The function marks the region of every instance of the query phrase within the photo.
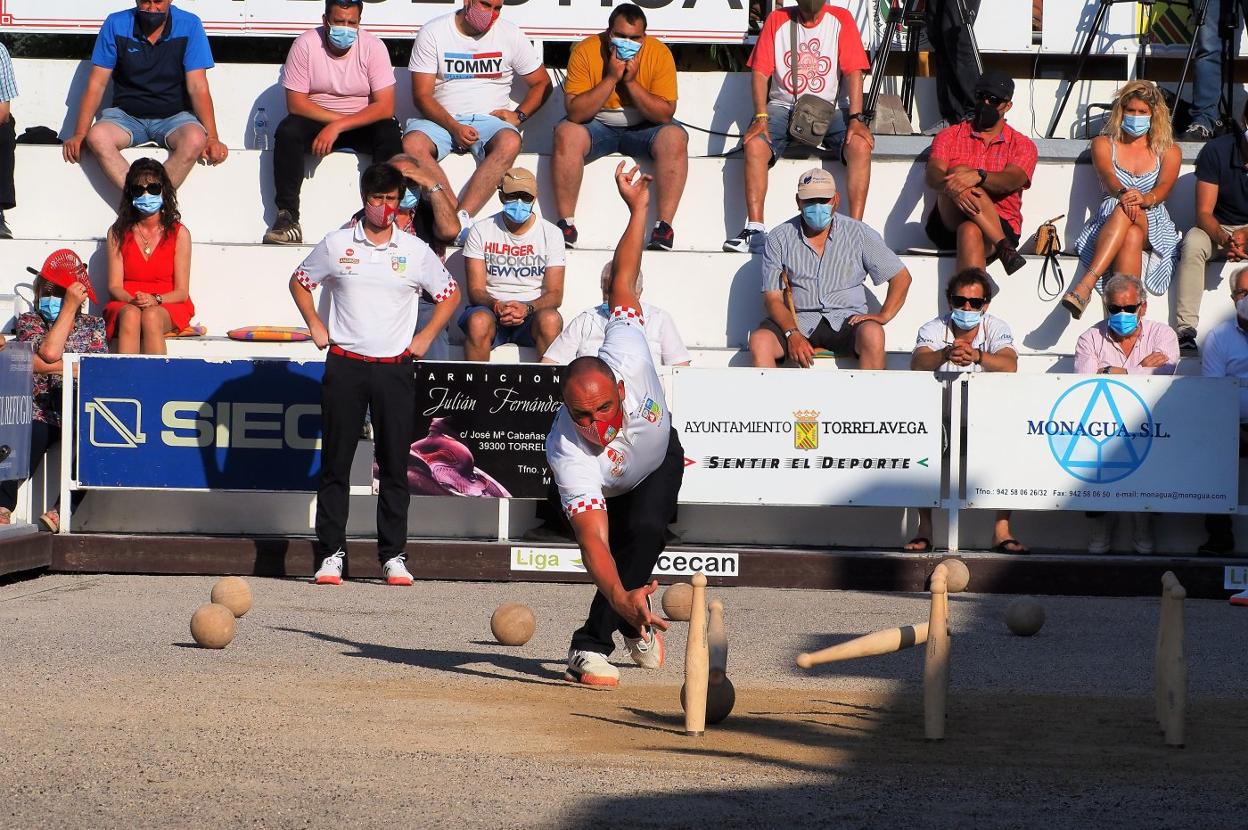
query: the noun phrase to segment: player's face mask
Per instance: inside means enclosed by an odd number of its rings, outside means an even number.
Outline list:
[[[388,204],[377,205],[365,204],[365,218],[367,223],[375,227],[384,228],[389,226],[395,219],[397,215],[397,211],[394,205]]]
[[[620,434],[624,420],[623,403],[623,386],[621,382],[617,387],[620,396],[613,416],[606,420],[592,419],[588,425],[575,424],[577,431],[589,442],[598,446],[605,447]]]

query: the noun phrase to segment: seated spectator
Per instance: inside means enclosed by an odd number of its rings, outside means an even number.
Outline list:
[[[559,228],[534,213],[538,193],[536,178],[525,168],[513,168],[504,174],[498,192],[504,210],[471,226],[464,248],[468,303],[458,322],[465,335],[464,358],[471,361],[488,361],[491,349],[508,342],[535,348],[542,355],[562,330],[562,319],[557,309],[562,302],[566,254]]]
[[[13,235],[4,217],[4,211],[16,207],[14,179],[16,138],[15,122],[11,112],[11,103],[18,95],[11,58],[7,49],[0,42],[0,239],[12,239]]]
[[[47,263],[34,282],[35,310],[20,314],[15,323],[17,341],[30,343],[33,349],[33,401],[29,471],[28,475],[33,476],[40,463],[61,438],[63,353],[98,354],[107,352],[104,322],[99,316],[84,313],[87,299],[96,300],[85,266],[75,277],[47,267]],[[21,480],[0,481],[0,524],[10,524],[12,510],[16,507]],[[53,532],[59,531],[59,504],[43,513],[40,521]],[[71,508],[77,508],[85,493],[80,490],[72,493]]]
[[[976,104],[972,117],[939,131],[933,142],[926,170],[926,185],[936,192],[936,205],[926,221],[926,234],[938,248],[957,250],[957,271],[984,267],[994,259],[1000,259],[1008,275],[1024,267],[1025,260],[1017,251],[1022,226],[1021,203],[1023,190],[1029,188],[1038,157],[1035,142],[1008,126],[1003,115],[1011,109],[1015,82],[1000,70],[985,70],[975,85]]]
[[[1225,321],[1210,331],[1206,338],[1202,356],[1202,373],[1205,377],[1236,378],[1240,380],[1240,414],[1239,455],[1241,459],[1248,456],[1248,382],[1248,328],[1248,266],[1236,270],[1229,281],[1235,312],[1234,318]],[[1206,515],[1204,524],[1209,538],[1198,550],[1199,555],[1214,556],[1236,555],[1232,516],[1224,513]],[[1223,139],[1219,138],[1205,146],[1210,147]]]
[[[988,313],[993,293],[993,281],[983,269],[968,269],[954,275],[946,286],[946,298],[950,311],[924,324],[919,330],[911,361],[911,370],[944,373],[987,372],[1017,372],[1018,358],[1011,329],[1005,321]],[[1011,511],[1000,510],[996,512],[992,550],[999,553],[1024,554],[1030,550],[1013,537],[1010,528]],[[932,509],[920,507],[916,536],[904,546],[905,551],[926,553],[932,550]]]
[[[1248,125],[1248,102],[1246,102],[1239,123],[1229,134],[1217,137],[1201,148],[1196,160],[1195,225],[1184,233],[1178,270],[1175,326],[1182,354],[1196,355],[1200,306],[1206,283],[1206,264],[1212,259],[1223,259],[1235,262],[1248,259],[1248,142],[1245,136]]]
[[[652,250],[672,250],[674,243],[672,224],[685,184],[688,170],[688,137],[683,127],[673,122],[677,97],[677,73],[671,52],[661,40],[646,35],[647,20],[642,9],[633,3],[617,5],[609,15],[607,31],[580,41],[570,55],[564,89],[567,118],[555,128],[552,166],[558,224],[568,248],[575,247],[578,236],[574,217],[585,164],[615,152],[632,158],[649,157],[656,161],[657,220],[647,246]]]
[[[1168,107],[1153,82],[1132,80],[1117,95],[1103,134],[1094,138],[1091,145],[1093,164],[1106,194],[1095,217],[1083,229],[1075,244],[1085,273],[1064,296],[1061,304],[1078,320],[1108,270],[1141,276],[1147,291],[1162,296],[1168,288],[1178,250],[1179,234],[1164,204],[1177,178],[1182,158],[1181,150],[1174,144]],[[1148,274],[1142,274],[1143,251],[1153,251]]]
[[[304,179],[306,152],[321,157],[345,148],[368,154],[380,162],[400,153],[401,141],[395,114],[395,76],[386,47],[378,37],[360,28],[363,0],[326,0],[322,26],[304,32],[292,45],[282,71],[288,114],[278,125],[275,135],[273,168],[277,214],[274,224],[264,235],[263,242],[273,244],[301,244],[303,234],[299,223],[301,190]]]
[[[840,158],[847,168],[848,212],[853,219],[862,220],[870,183],[870,164],[874,141],[863,106],[864,73],[871,67],[852,15],[847,9],[824,4],[824,0],[798,0],[796,5],[770,12],[751,54],[753,118],[742,139],[747,222],[741,233],[723,243],[724,251],[746,253],[760,249],[765,235],[764,206],[768,185],[768,170],[790,145],[789,125],[793,107],[799,96],[811,94],[838,108],[846,98],[849,110],[838,110],[821,145]]]
[[[1169,326],[1144,318],[1147,307],[1147,294],[1141,280],[1134,275],[1114,274],[1104,284],[1105,319],[1082,334],[1076,344],[1074,371],[1081,374],[1129,374],[1133,375],[1174,374],[1179,357],[1177,337]],[[1089,553],[1102,554],[1111,550],[1116,514],[1091,511],[1088,515],[1094,522],[1088,546]],[[1138,554],[1151,554],[1154,550],[1152,513],[1133,513],[1133,547]]]
[[[902,308],[912,280],[906,268],[877,232],[857,220],[835,214],[840,201],[832,174],[817,167],[799,176],[796,200],[800,214],[775,228],[767,235],[762,276],[763,301],[768,315],[750,336],[749,345],[755,367],[772,367],[789,358],[802,367],[812,367],[816,349],[826,349],[839,356],[857,356],[862,369],[885,369],[885,326]],[[889,283],[885,299],[879,313],[868,313],[865,283],[868,277],[877,285]]]
[[[117,218],[107,235],[109,301],[104,310],[108,338],[117,340],[115,351],[124,354],[166,354],[165,337],[187,329],[195,312],[189,293],[191,246],[190,233],[180,222],[176,191],[164,166],[151,158],[140,158],[131,166],[125,180]]]
[[[603,266],[600,281],[604,303],[583,312],[574,318],[543,354],[541,362],[564,365],[581,356],[597,354],[604,340],[606,324],[609,318],[608,296],[611,277],[611,261]],[[663,309],[643,301],[641,309],[645,320],[645,333],[655,365],[690,366],[691,357],[670,315]],[[643,277],[640,271],[634,284],[634,291],[639,298],[643,288]]]
[[[95,155],[109,181],[122,189],[129,167],[120,150],[152,142],[168,149],[167,175],[175,187],[180,186],[199,159],[216,166],[228,157],[228,149],[219,139],[206,71],[214,65],[209,43],[199,17],[172,5],[171,0],[136,0],[135,8],[108,15],[96,40],[92,58],[93,66],[81,101],[73,135],[64,141],[63,156],[68,163],[79,162],[84,140]],[[99,113],[99,120],[91,125],[111,79],[113,86],[112,105]]]
[[[450,190],[449,181],[438,163],[452,152],[474,154],[479,164],[459,195],[461,242],[471,222],[513,164],[521,148],[520,127],[550,96],[551,85],[539,52],[515,24],[499,19],[504,0],[464,0],[462,10],[435,18],[421,28],[413,46],[410,61],[413,100],[422,117],[408,120],[404,130],[403,149],[423,166],[430,167],[442,185]],[[510,95],[515,75],[519,75],[528,88],[523,101],[512,110]]]

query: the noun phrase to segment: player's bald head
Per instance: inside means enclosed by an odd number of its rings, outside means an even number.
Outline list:
[[[609,365],[597,356],[587,355],[575,359],[563,370],[561,380],[561,393],[566,403],[570,391],[575,395],[587,391],[589,387],[613,387],[616,383],[616,379]]]
[[[623,392],[622,384],[618,382],[610,366],[596,356],[584,356],[574,360],[564,369],[561,379],[561,390],[564,403],[574,422],[584,425],[593,419],[604,420],[614,416],[620,406]]]

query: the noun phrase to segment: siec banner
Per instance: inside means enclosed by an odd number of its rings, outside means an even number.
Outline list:
[[[77,478],[81,486],[177,489],[315,491],[320,462],[322,363],[318,361],[165,359],[134,357],[82,357],[77,412]]]
[[[1108,375],[979,375],[969,380],[967,419],[966,499],[967,507],[1222,513],[1235,512],[1238,500],[1239,437],[1238,384],[1234,379]]]
[[[687,459],[680,500],[687,503],[801,505],[934,506],[940,499],[942,434],[942,386],[926,373],[678,368],[674,370],[672,412]]]
[[[200,17],[209,35],[293,36],[321,23],[323,0],[175,0],[175,5]],[[748,10],[745,0],[641,0],[648,20],[648,34],[672,41],[699,42],[742,42],[748,29]],[[603,31],[613,4],[612,0],[507,0],[503,16],[520,27],[530,38],[542,40],[573,40]],[[133,5],[133,0],[116,0],[110,3],[97,0],[0,0],[0,31],[96,33],[107,15]],[[361,24],[376,35],[392,38],[414,38],[420,27],[433,18],[457,9],[462,4],[453,0],[367,0]]]

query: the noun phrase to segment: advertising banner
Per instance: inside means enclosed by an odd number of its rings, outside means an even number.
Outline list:
[[[1239,384],[1231,378],[1056,375],[980,375],[969,381],[967,419],[966,502],[968,507],[1110,511],[1235,512],[1238,499]]]
[[[680,500],[685,503],[799,505],[935,506],[940,500],[942,436],[942,386],[927,373],[676,368],[674,372],[672,413],[687,460]]]
[[[31,425],[33,407],[32,388],[32,372],[33,352],[30,343],[10,342],[0,350],[0,480],[25,479],[29,472]]]
[[[250,35],[265,36],[296,35],[320,23],[324,5],[320,0],[176,0],[175,5],[200,17],[209,35]],[[748,9],[744,0],[650,0],[642,4],[648,18],[648,33],[670,41],[703,42],[742,42],[748,27]],[[613,3],[607,0],[508,0],[503,14],[534,40],[575,40],[604,30]],[[96,33],[107,14],[126,8],[127,2],[108,3],[97,0],[0,0],[0,31]],[[376,35],[392,38],[413,38],[426,21],[456,9],[462,4],[453,0],[370,0],[366,4],[362,23]]]
[[[416,366],[417,386],[417,440],[411,446],[408,475],[411,494],[422,495],[545,499],[549,480],[544,444],[561,401],[559,386],[560,366],[487,364],[455,362],[418,362]]]
[[[322,363],[318,361],[159,359],[136,357],[86,357],[81,358],[77,438],[78,480],[82,486],[187,489],[315,491],[320,462]]]

